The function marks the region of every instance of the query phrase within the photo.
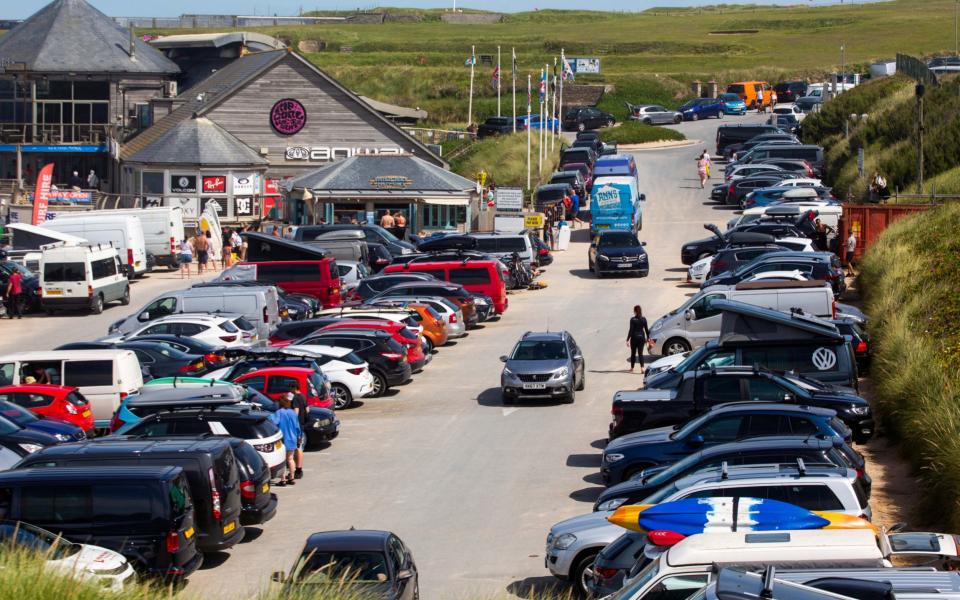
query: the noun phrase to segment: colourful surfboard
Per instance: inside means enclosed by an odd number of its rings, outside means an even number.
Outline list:
[[[637,505],[620,507],[607,520],[632,531],[645,532],[658,530],[671,531],[685,536],[711,531],[761,531],[833,528],[873,528],[867,521],[844,514],[824,512],[812,512],[794,505],[774,500],[750,498],[704,498],[683,500],[655,505]]]

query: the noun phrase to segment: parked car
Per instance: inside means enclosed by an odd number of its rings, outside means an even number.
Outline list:
[[[477,138],[480,139],[487,137],[513,133],[515,125],[512,117],[488,117],[483,123],[478,126],[477,131]]]
[[[516,122],[517,124],[516,129],[520,131],[528,129],[537,130],[543,128],[558,131],[560,130],[560,119],[556,117],[542,117],[538,114],[531,114],[528,119],[527,114],[517,115]]]
[[[799,270],[812,280],[825,281],[830,284],[835,297],[839,297],[846,288],[842,267],[837,256],[829,252],[809,252],[781,251],[763,254],[752,261],[732,271],[728,271],[708,279],[701,284],[701,289],[719,285],[735,285],[755,273],[761,271],[790,271]]]
[[[324,327],[318,333],[343,330],[371,330],[384,331],[390,333],[394,340],[401,344],[404,348],[407,360],[414,373],[421,371],[428,360],[423,350],[419,335],[401,323],[380,319],[346,319]]]
[[[277,496],[270,491],[271,470],[260,454],[248,442],[232,436],[229,441],[235,457],[240,478],[241,512],[240,522],[244,526],[264,524],[276,515],[278,504]]]
[[[722,156],[728,155],[726,151],[727,147],[733,144],[740,144],[764,133],[782,133],[775,127],[771,125],[761,124],[756,125],[750,124],[725,124],[717,127],[716,142],[716,154]]]
[[[612,126],[616,123],[616,119],[612,114],[601,111],[593,107],[577,107],[568,110],[562,119],[562,129],[568,131],[582,131]]]
[[[69,423],[78,427],[85,432],[92,433],[94,428],[94,419],[90,405],[76,387],[45,384],[24,384],[0,387],[0,399],[19,405],[46,419]]]
[[[568,403],[574,403],[576,392],[584,389],[586,369],[582,352],[568,331],[541,333],[527,332],[514,347],[510,354],[499,357],[505,364],[501,374],[501,393],[504,404],[512,404],[519,398],[561,398]]]
[[[373,377],[371,396],[382,396],[390,387],[404,384],[411,379],[412,373],[405,349],[388,331],[352,329],[339,329],[316,332],[296,341],[296,346],[307,347],[318,345],[325,345],[349,348],[360,358],[368,363],[370,372]]]
[[[77,426],[64,421],[42,418],[16,403],[6,400],[0,393],[0,415],[13,423],[26,430],[46,434],[52,436],[59,442],[71,442],[84,440],[87,436],[84,430]]]
[[[369,365],[349,348],[324,345],[315,345],[307,346],[291,345],[286,348],[293,351],[303,350],[320,355],[313,360],[318,365],[330,382],[330,394],[333,399],[333,408],[340,410],[352,407],[356,399],[374,394],[374,378],[369,369]]]
[[[4,416],[0,415],[0,442],[4,446],[15,447],[25,453],[34,453],[46,447],[57,445],[61,440],[49,433],[31,429],[27,429]]]
[[[226,349],[222,344],[212,345],[196,338],[174,334],[150,334],[137,336],[137,341],[155,341],[160,342],[167,346],[186,354],[203,356],[205,362],[208,369],[216,369],[226,365],[230,361],[225,353]]]
[[[671,110],[659,105],[634,105],[627,103],[628,115],[628,119],[633,120],[640,121],[648,125],[661,124],[673,124],[680,123],[683,119],[683,115],[677,111]]]
[[[573,163],[584,163],[593,166],[598,159],[598,155],[592,148],[582,147],[573,148],[569,147],[561,151],[559,166],[560,170],[565,170],[565,165]]]
[[[204,357],[200,355],[186,354],[159,341],[144,341],[139,339],[126,342],[115,343],[105,342],[75,342],[58,346],[55,350],[117,349],[132,350],[136,356],[146,377],[162,377],[178,375],[198,375],[207,370],[207,363]]]
[[[298,590],[305,589],[312,593],[339,592],[347,581],[350,587],[367,595],[385,600],[415,600],[419,598],[419,582],[417,568],[410,549],[395,534],[385,531],[361,530],[350,529],[345,531],[330,531],[311,534],[289,573],[275,572],[271,579],[282,584],[285,593],[294,596],[298,595]]]
[[[745,114],[747,109],[746,105],[739,95],[731,93],[722,93],[717,97],[723,104],[723,108],[724,114],[732,114],[741,115]]]
[[[467,335],[465,323],[459,306],[445,298],[437,296],[397,295],[369,301],[371,305],[383,305],[387,306],[404,305],[411,303],[423,304],[440,314],[444,322],[447,333],[449,339],[457,339]]]
[[[374,276],[364,278],[355,289],[348,291],[348,300],[359,300],[366,301],[381,293],[397,284],[404,283],[426,281],[440,281],[435,277],[428,273],[413,272],[393,273],[381,273]]]
[[[306,401],[307,405],[330,409],[334,407],[334,402],[328,393],[327,386],[322,378],[313,368],[307,367],[279,366],[269,366],[247,372],[232,379],[232,381],[251,387],[275,401],[288,392],[291,384],[296,384]]]
[[[598,278],[607,273],[634,273],[643,278],[649,274],[649,263],[647,254],[644,248],[646,242],[640,242],[635,234],[630,231],[603,230],[593,238],[588,250],[588,269]]]
[[[393,285],[369,300],[373,301],[398,296],[434,296],[444,298],[454,303],[461,311],[468,329],[475,327],[479,321],[476,305],[475,297],[462,285],[450,282],[436,280],[434,281],[412,281]]]
[[[387,247],[392,255],[397,256],[410,253],[415,250],[414,245],[407,241],[398,239],[394,234],[377,225],[369,224],[356,225],[352,224],[329,224],[327,225],[319,225],[301,226],[294,232],[294,240],[303,241],[315,239],[318,234],[332,231],[347,230],[358,230],[363,232],[367,242],[380,243]]]
[[[685,243],[681,250],[681,263],[688,265],[707,256],[715,255],[717,251],[727,245],[733,234],[738,233],[757,233],[771,235],[775,238],[784,237],[802,237],[808,232],[798,228],[802,226],[806,229],[810,226],[802,222],[798,216],[796,224],[781,223],[777,222],[771,223],[764,223],[756,222],[735,227],[722,232],[714,224],[705,224],[704,228],[714,234],[710,237]]]
[[[130,341],[141,335],[166,334],[194,337],[211,345],[218,344],[229,348],[245,346],[256,341],[256,333],[254,329],[244,330],[237,326],[236,321],[244,318],[239,315],[188,313],[183,313],[157,318],[126,334],[116,333],[101,339],[111,342]]]
[[[41,307],[49,314],[60,309],[85,309],[94,314],[102,314],[105,303],[117,301],[122,305],[128,305],[130,301],[130,291],[125,266],[121,263],[117,248],[108,243],[89,243],[85,244],[62,244],[43,248],[41,252]]]
[[[806,95],[808,86],[807,82],[801,81],[787,81],[775,84],[773,89],[777,92],[778,101],[784,103],[793,103],[798,99]]]
[[[680,113],[683,119],[695,121],[704,118],[715,117],[719,119],[724,117],[725,111],[725,103],[717,98],[698,98],[689,101],[680,106],[676,112]]]

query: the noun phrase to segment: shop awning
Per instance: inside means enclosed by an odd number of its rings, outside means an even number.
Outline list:
[[[467,206],[469,203],[469,199],[460,197],[423,197],[422,200],[425,204],[451,206]]]

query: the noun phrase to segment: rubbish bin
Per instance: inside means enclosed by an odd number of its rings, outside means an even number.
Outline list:
[[[559,227],[558,240],[558,250],[562,251],[566,251],[569,247],[571,235],[571,229],[567,223],[563,222]]]

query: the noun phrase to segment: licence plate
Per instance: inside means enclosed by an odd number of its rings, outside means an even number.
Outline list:
[[[633,266],[632,263],[622,263],[617,265],[617,268],[630,268]]]
[[[280,450],[282,447],[282,442],[281,440],[277,440],[275,443],[275,450]]]
[[[235,529],[236,527],[236,523],[231,521],[231,522],[224,526],[223,529],[223,533],[225,534],[229,533]]]
[[[194,534],[195,532],[193,527],[190,527],[184,531],[184,536],[186,539],[190,539]]]
[[[48,289],[46,290],[45,291],[46,295],[51,296],[58,295],[56,296],[62,295],[62,291],[58,289]]]
[[[83,417],[87,417],[91,416],[92,412],[89,410],[85,410],[81,413]]]
[[[523,389],[531,389],[535,390],[540,389],[546,389],[546,383],[523,383]]]
[[[598,224],[596,227],[599,229],[609,229],[610,227],[610,225],[604,224]]]
[[[268,493],[270,488],[270,487],[269,483],[264,483],[262,486],[262,492],[264,493]]]

